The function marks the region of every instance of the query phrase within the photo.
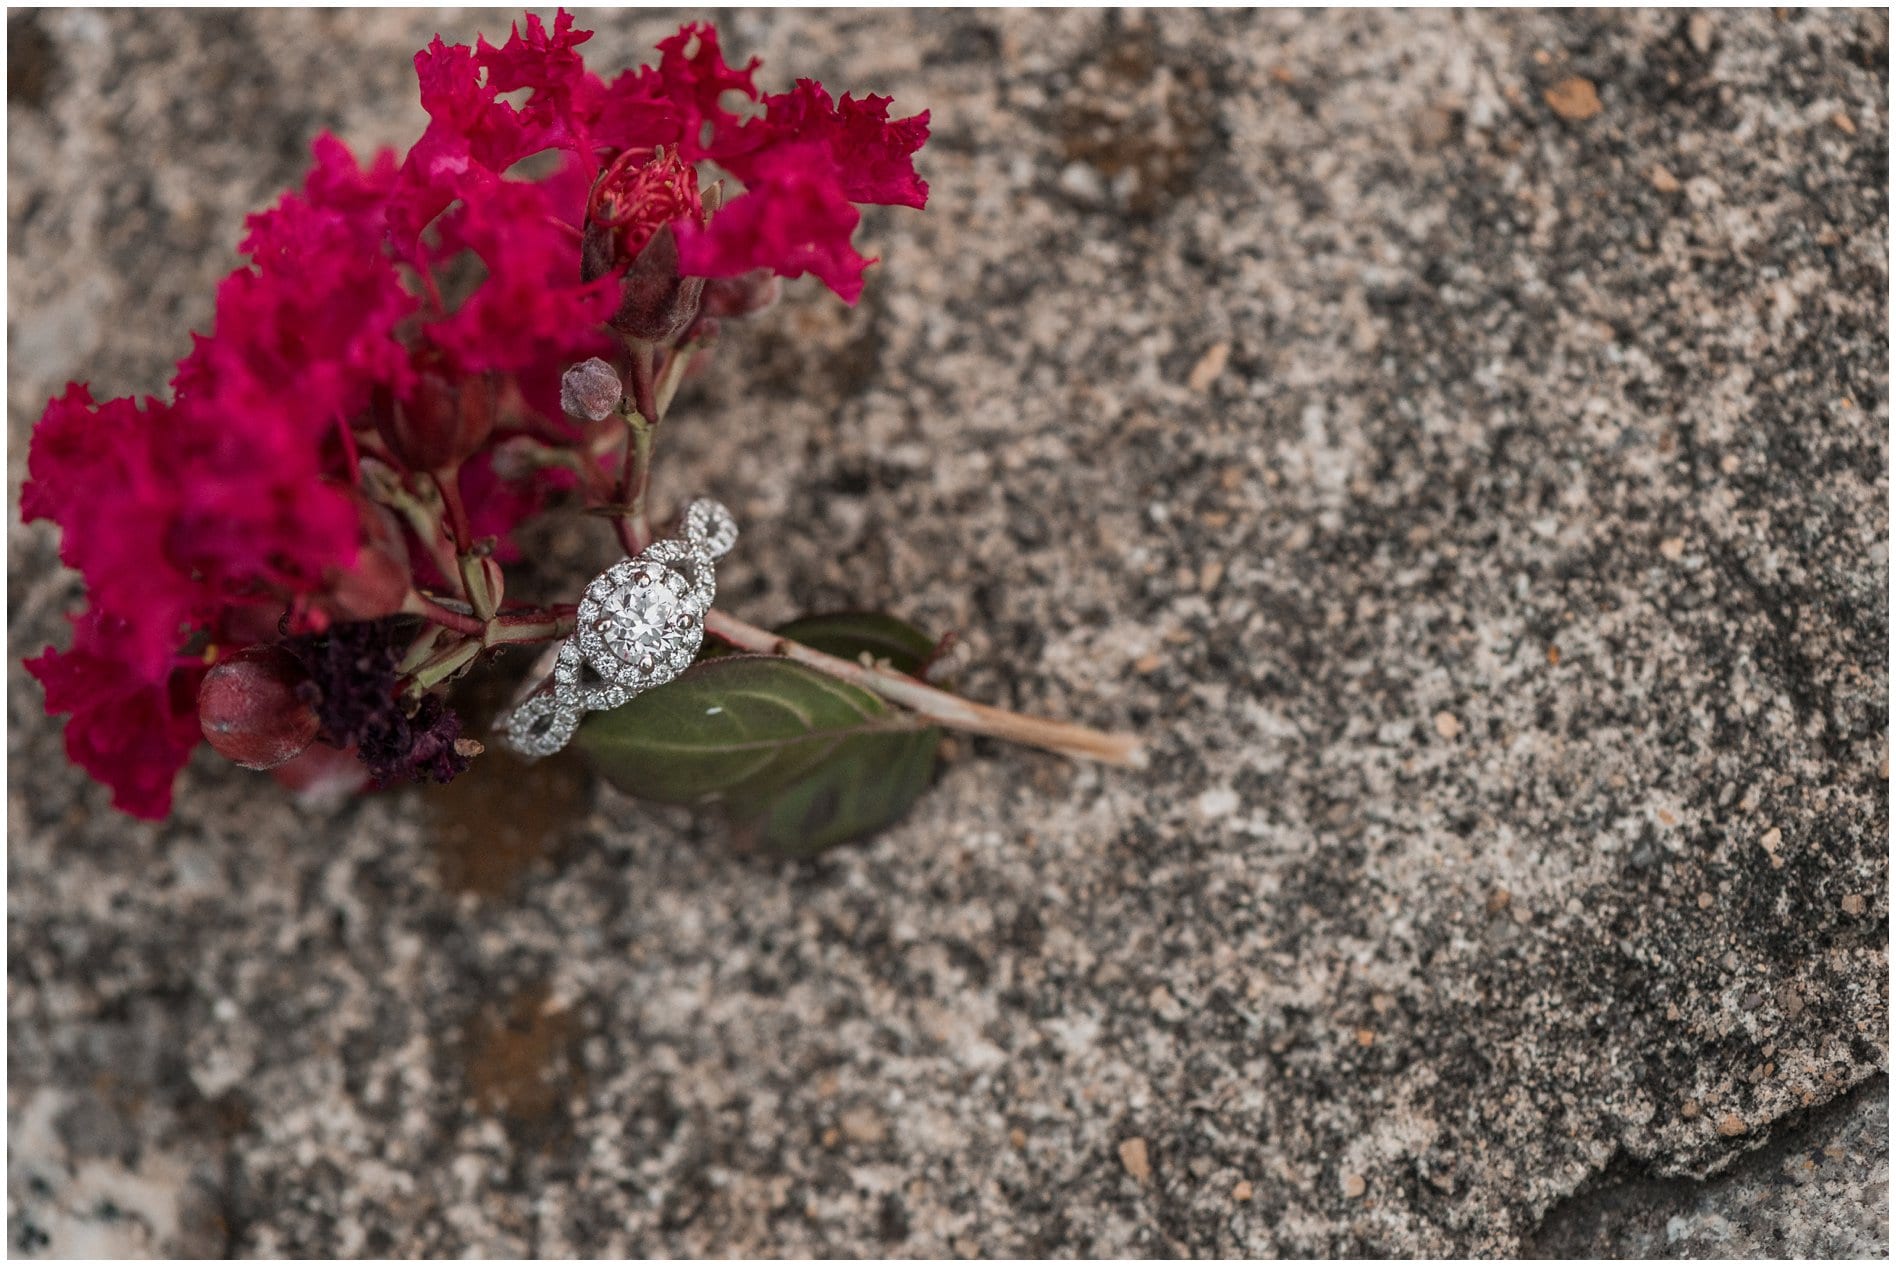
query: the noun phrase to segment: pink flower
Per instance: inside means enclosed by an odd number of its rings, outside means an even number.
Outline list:
[[[621,109],[655,100],[667,104],[674,113],[677,129],[672,135],[641,140],[637,137],[604,135],[599,139],[618,148],[663,144],[679,147],[688,162],[717,155],[721,139],[729,136],[742,120],[720,103],[725,93],[736,91],[755,101],[759,95],[752,79],[761,61],[752,57],[740,71],[725,63],[715,28],[707,23],[688,24],[656,46],[661,56],[659,66],[622,74],[611,87]],[[713,140],[703,140],[708,123]]]
[[[520,371],[556,364],[564,366],[594,353],[600,344],[597,328],[617,304],[614,289],[608,282],[581,283],[578,230],[555,215],[553,202],[538,185],[510,181],[498,183],[443,218],[439,226],[441,256],[464,248],[478,257],[488,272],[485,281],[448,317],[425,327],[426,336],[468,371]]]
[[[818,143],[774,147],[748,164],[751,175],[748,190],[725,206],[704,227],[686,220],[675,226],[681,270],[704,277],[732,277],[760,268],[785,277],[813,274],[846,302],[854,303],[861,293],[863,272],[869,263],[854,248],[850,240],[860,220],[860,211],[845,195],[825,149]]]
[[[677,230],[680,267],[686,275],[724,278],[762,267],[787,278],[812,273],[851,303],[859,295],[866,261],[850,245],[860,217],[853,204],[926,205],[927,186],[914,172],[913,156],[928,139],[928,115],[890,120],[888,97],[832,98],[820,84],[802,79],[791,92],[764,97],[765,115],[747,122],[721,103],[733,91],[757,101],[755,58],[739,70],[726,64],[713,27],[690,24],[659,44],[659,64],[624,73],[605,86],[585,70],[576,47],[590,38],[561,10],[551,35],[534,16],[499,49],[482,41],[476,51],[434,42],[416,61],[431,124],[402,167],[390,214],[400,251],[419,251],[422,231],[457,199],[474,208],[508,183],[505,173],[517,161],[551,147],[568,150],[587,174],[600,170],[601,152],[648,156],[664,146],[689,163],[711,158],[744,183],[747,191],[701,225],[676,200],[638,213],[657,231],[656,210],[669,212]],[[521,107],[499,99],[501,92],[533,90]]]
[[[115,804],[137,815],[162,816],[168,808],[170,783],[193,745],[191,691],[180,692],[177,656],[191,634],[210,628],[229,607],[274,600],[280,608],[323,587],[357,555],[358,515],[346,492],[323,481],[341,469],[340,434],[374,382],[405,381],[408,362],[393,329],[413,307],[390,263],[373,250],[364,226],[365,180],[339,146],[319,146],[314,198],[287,196],[275,211],[254,218],[247,244],[258,264],[234,272],[218,290],[218,334],[198,338],[174,379],[177,402],[114,400],[99,406],[81,384],[50,403],[33,435],[22,501],[24,519],[50,518],[62,527],[61,559],[87,579],[90,611],[76,623],[73,649],[44,655],[28,665],[46,683],[48,712],[72,712],[66,743],[73,759],[115,790]]]
[[[750,184],[760,162],[775,166],[783,146],[819,145],[828,162],[807,155],[806,160],[825,167],[840,193],[851,202],[925,207],[928,187],[914,172],[913,156],[929,138],[929,112],[893,121],[887,117],[892,98],[871,95],[855,101],[847,92],[836,105],[820,83],[800,78],[791,92],[764,97],[765,115],[738,128],[734,136],[715,153],[718,162],[740,179]]]
[[[362,172],[343,143],[325,133],[312,145],[315,164],[301,193],[286,193],[274,208],[250,217],[241,247],[253,260],[253,268],[236,270],[219,288],[217,335],[201,343],[191,359],[204,359],[203,372],[214,380],[246,376],[289,398],[314,431],[325,431],[362,408],[371,386],[404,387],[409,379],[408,352],[397,331],[419,306],[395,261],[386,254],[386,203],[396,181],[393,154],[384,150],[370,171]],[[183,398],[187,384],[174,382]]]
[[[572,17],[562,9],[550,36],[537,16],[528,15],[525,36],[516,25],[508,42],[497,49],[481,38],[476,49],[446,44],[437,36],[415,59],[422,104],[431,121],[401,166],[388,215],[397,251],[406,256],[414,251],[425,228],[456,199],[474,201],[497,184],[517,161],[555,147],[579,156],[587,182],[598,168],[590,133],[608,90],[586,70],[576,47],[591,38],[591,32],[572,30]],[[533,94],[522,107],[500,100],[500,94],[530,88]]]
[[[746,192],[728,203],[705,227],[686,222],[677,226],[682,269],[706,277],[732,277],[760,267],[787,278],[812,273],[848,303],[859,297],[866,261],[850,241],[861,217],[854,203],[925,206],[928,186],[913,171],[913,155],[928,137],[928,113],[889,121],[890,98],[871,96],[858,101],[845,94],[838,106],[815,81],[800,80],[793,92],[765,97],[766,115],[720,137],[712,151],[718,162],[746,184]]]
[[[516,144],[521,152],[517,157],[555,146],[588,156],[592,148],[588,133],[607,91],[599,79],[587,70],[577,47],[591,39],[592,32],[574,30],[572,15],[562,9],[556,14],[554,31],[549,35],[537,15],[527,14],[525,35],[515,23],[507,43],[497,49],[478,36],[474,62],[485,71],[484,91],[495,94],[530,88],[533,96],[516,112],[521,131]]]
[[[186,568],[155,546],[167,539],[178,496],[158,465],[156,451],[174,411],[150,399],[142,409],[128,397],[96,406],[86,386],[75,383],[49,404],[32,436],[21,500],[23,520],[50,519],[62,524],[61,561],[86,577],[94,608],[114,613],[114,653],[132,676],[145,681],[161,681],[185,631],[199,620],[205,600]]]
[[[62,525],[61,558],[87,578],[91,611],[76,620],[72,650],[50,651],[27,665],[45,685],[48,713],[72,712],[66,742],[72,759],[115,790],[114,803],[133,814],[160,818],[168,811],[170,783],[195,743],[195,669],[177,669],[179,650],[193,631],[207,628],[229,604],[311,591],[323,585],[326,570],[348,563],[357,545],[356,515],[347,498],[319,482],[319,460],[313,443],[267,401],[242,402],[228,394],[171,406],[114,400],[96,408],[84,386],[74,385],[49,407],[34,435],[21,502],[25,519],[51,518]]]
[[[69,759],[113,790],[113,805],[129,814],[160,820],[169,813],[173,782],[201,738],[196,698],[206,665],[184,665],[149,677],[138,672],[122,656],[118,639],[125,632],[116,619],[94,613],[74,619],[74,642],[70,651],[49,650],[25,665],[44,685],[48,714],[71,713],[64,736]]]
[[[658,45],[658,61],[605,82],[586,68],[579,48],[592,37],[561,10],[550,28],[529,14],[501,46],[431,44],[414,58],[427,128],[401,161],[385,149],[364,165],[334,136],[318,136],[307,180],[246,223],[246,263],[218,286],[214,333],[196,336],[172,379],[173,401],[95,400],[81,383],[50,402],[31,440],[21,514],[61,526],[61,559],[85,577],[88,599],[69,651],[48,651],[27,665],[45,686],[49,714],[68,713],[67,750],[132,814],[163,816],[173,780],[200,736],[194,701],[208,642],[220,659],[245,646],[403,610],[414,584],[448,583],[434,572],[434,540],[404,545],[403,529],[357,485],[373,453],[385,480],[418,479],[423,470],[457,483],[472,538],[493,537],[496,559],[519,557],[513,531],[560,493],[609,481],[607,450],[559,409],[560,376],[573,364],[615,349],[607,322],[636,339],[666,342],[700,321],[704,278],[724,278],[713,317],[755,309],[769,297],[759,278],[813,274],[853,303],[867,263],[850,244],[864,203],[922,207],[928,194],[912,159],[928,137],[927,114],[890,120],[888,97],[832,98],[813,80],[762,100],[763,115],[747,120],[725,104],[733,93],[757,103],[756,60],[729,66],[710,25],[688,25]],[[445,779],[462,765],[456,722],[434,702],[356,743],[384,776],[402,764]],[[715,162],[744,186],[736,197],[700,198],[699,161]],[[551,173],[528,180],[517,164],[550,150],[564,155]]]

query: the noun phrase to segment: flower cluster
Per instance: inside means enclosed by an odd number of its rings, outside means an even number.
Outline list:
[[[230,703],[271,696],[205,682],[250,647],[282,643],[309,675],[322,740],[357,747],[377,779],[454,776],[472,748],[434,690],[494,644],[549,630],[547,613],[508,608],[500,565],[517,555],[514,530],[560,496],[609,505],[623,494],[624,417],[571,416],[561,409],[561,374],[577,362],[609,357],[648,414],[657,357],[702,355],[720,319],[756,310],[774,294],[772,279],[810,274],[853,303],[867,263],[851,244],[863,203],[923,206],[927,192],[912,163],[928,134],[926,114],[891,120],[886,97],[833,98],[812,80],[767,96],[753,82],[758,63],[728,66],[710,25],[689,25],[659,45],[657,62],[604,81],[586,68],[578,47],[591,37],[562,10],[551,28],[529,15],[502,46],[432,43],[414,59],[429,125],[402,160],[386,150],[363,164],[334,136],[318,137],[305,184],[249,221],[242,266],[219,286],[214,334],[197,337],[173,379],[170,401],[97,400],[79,383],[50,403],[33,437],[21,513],[61,526],[61,559],[84,576],[88,601],[68,650],[49,650],[27,665],[45,686],[48,712],[69,714],[67,749],[133,815],[164,817],[176,773],[204,734],[240,750],[244,723]]]

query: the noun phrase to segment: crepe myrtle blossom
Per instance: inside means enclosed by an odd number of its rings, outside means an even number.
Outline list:
[[[361,161],[335,136],[318,136],[304,184],[249,220],[240,248],[248,260],[218,287],[212,334],[195,336],[165,399],[98,401],[78,382],[49,403],[32,437],[21,514],[61,527],[60,558],[86,582],[70,645],[28,660],[52,714],[67,714],[66,749],[131,815],[165,817],[175,776],[201,739],[253,768],[304,769],[310,745],[357,753],[373,783],[454,778],[479,751],[441,695],[446,684],[493,647],[565,636],[572,610],[508,604],[503,564],[519,556],[518,527],[556,501],[610,507],[628,494],[627,413],[561,409],[562,374],[599,357],[629,384],[626,408],[652,411],[661,366],[700,364],[719,320],[755,313],[776,297],[777,279],[810,275],[853,304],[868,264],[851,243],[864,203],[922,208],[928,192],[912,161],[928,137],[928,114],[892,119],[888,97],[832,95],[807,78],[780,95],[759,92],[756,60],[731,67],[711,25],[689,24],[658,45],[655,62],[602,79],[579,52],[590,37],[562,10],[549,27],[529,14],[502,45],[432,42],[414,58],[427,127],[401,159],[387,149]]]

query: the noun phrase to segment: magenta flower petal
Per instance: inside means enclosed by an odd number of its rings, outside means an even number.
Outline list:
[[[65,730],[65,746],[71,760],[113,791],[113,805],[131,815],[157,820],[169,815],[174,779],[201,738],[196,712],[196,694],[206,666],[185,666],[148,679],[133,671],[121,655],[113,620],[88,615],[74,620],[75,636],[71,651],[49,650],[24,665],[44,686],[48,714],[72,713]]]
[[[813,274],[852,305],[860,295],[866,261],[850,243],[861,214],[843,192],[821,144],[811,144],[773,149],[769,158],[752,164],[753,181],[745,193],[728,203],[702,228],[686,220],[675,223],[681,270],[706,277],[733,276],[763,267],[783,277]]]
[[[521,371],[583,359],[598,347],[597,327],[612,311],[617,298],[609,281],[582,284],[578,270],[578,235],[561,221],[546,193],[537,186],[508,180],[446,216],[440,230],[444,251],[471,250],[487,268],[487,278],[448,319],[426,326],[427,337],[468,371]]]
[[[763,165],[776,165],[784,147],[821,146],[843,196],[854,202],[924,207],[928,187],[914,172],[913,157],[929,137],[928,112],[895,121],[887,117],[892,98],[871,95],[858,100],[845,93],[838,106],[819,82],[800,78],[791,92],[765,96],[766,114],[742,126],[715,154],[720,163],[749,185]]]

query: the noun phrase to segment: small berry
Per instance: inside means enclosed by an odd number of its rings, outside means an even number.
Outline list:
[[[310,678],[299,661],[280,647],[259,645],[247,648],[217,663],[205,677],[198,694],[199,718],[203,736],[218,753],[246,768],[268,771],[289,761],[311,746],[321,726],[315,710],[298,691]]]

